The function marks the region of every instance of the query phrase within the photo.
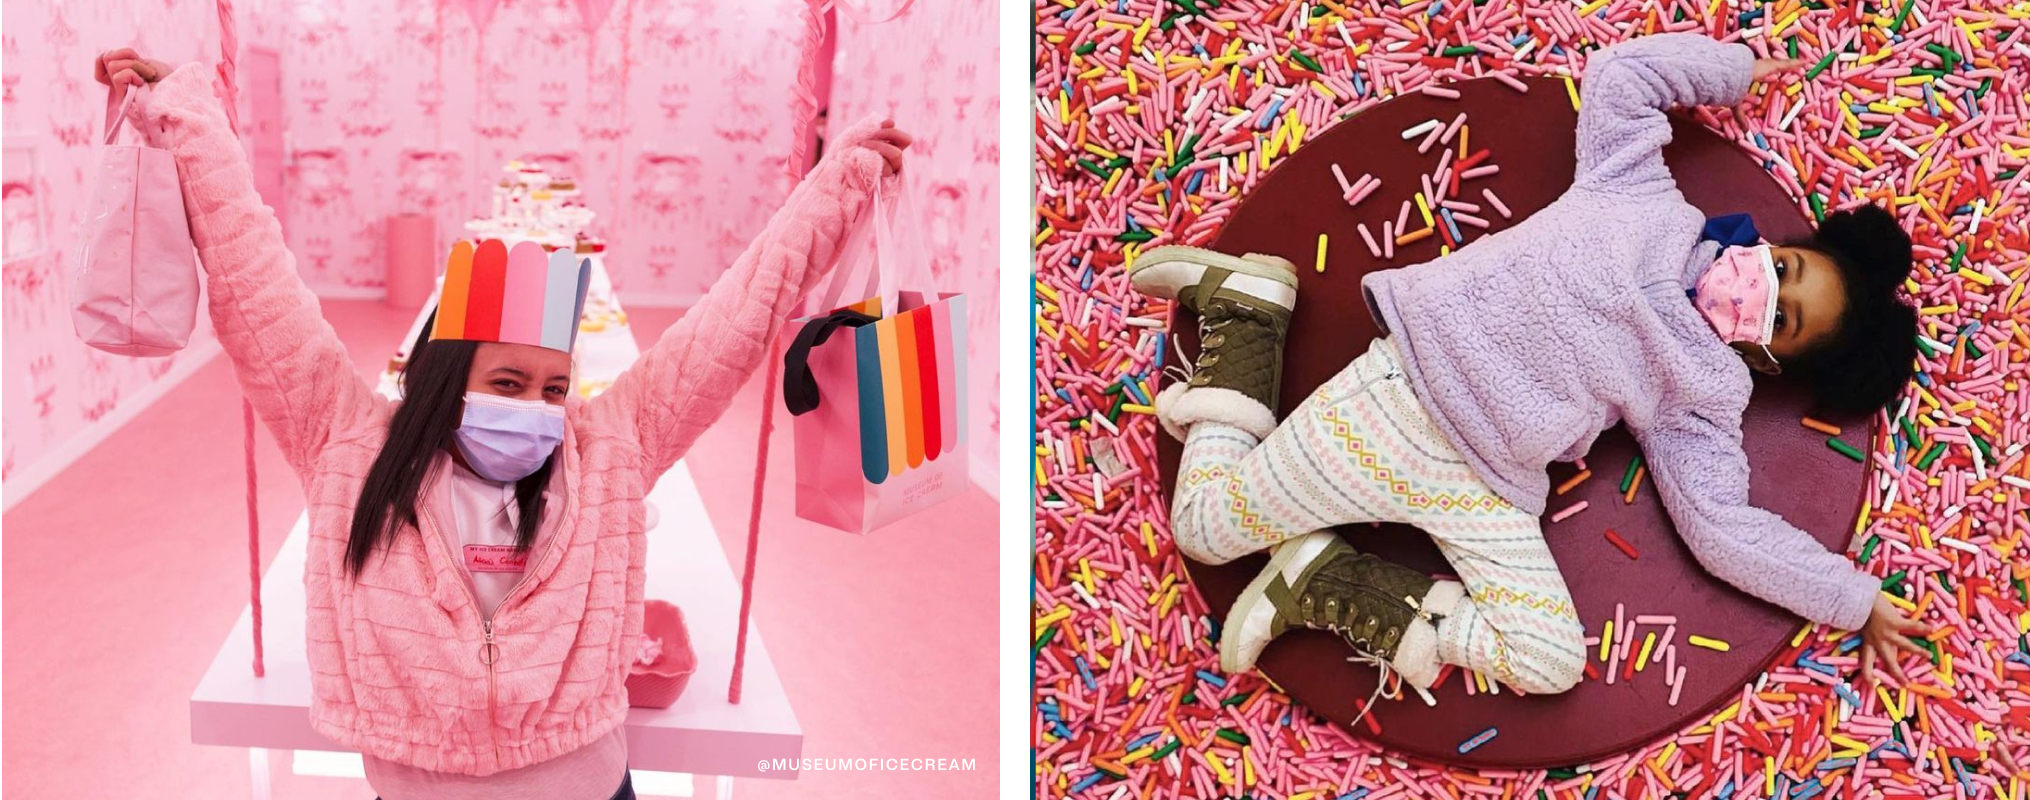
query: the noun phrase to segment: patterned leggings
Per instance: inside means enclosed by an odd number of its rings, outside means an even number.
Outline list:
[[[1470,668],[1526,693],[1558,693],[1576,684],[1584,672],[1584,632],[1536,518],[1503,500],[1465,464],[1412,393],[1400,371],[1397,350],[1383,338],[1313,394],[1263,442],[1234,427],[1211,423],[1193,424],[1187,435],[1171,522],[1180,549],[1195,560],[1216,565],[1317,530],[1354,523],[1389,522],[1415,525],[1430,534],[1464,584],[1465,595],[1437,626],[1437,661]]]

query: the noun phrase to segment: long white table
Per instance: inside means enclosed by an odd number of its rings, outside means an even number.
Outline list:
[[[796,778],[795,770],[759,770],[758,760],[800,757],[803,735],[758,629],[750,626],[741,704],[727,703],[740,588],[685,464],[681,462],[658,482],[648,497],[660,517],[650,532],[647,597],[668,600],[683,609],[698,657],[698,668],[676,705],[665,709],[633,709],[627,721],[631,768],[719,777],[716,792],[723,799],[730,791],[730,777]],[[309,724],[310,676],[305,649],[305,591],[303,582],[308,518],[300,517],[262,580],[266,677],[252,675],[251,608],[244,610],[190,699],[193,743],[267,749],[335,751],[344,749],[314,731]],[[266,798],[265,758],[256,758],[255,797]]]

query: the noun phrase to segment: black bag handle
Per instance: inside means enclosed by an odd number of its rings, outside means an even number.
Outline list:
[[[785,403],[791,414],[799,416],[814,410],[820,406],[820,391],[808,363],[811,348],[824,343],[835,330],[842,327],[861,327],[877,321],[876,317],[849,310],[842,310],[809,320],[798,333],[785,353],[783,390]]]

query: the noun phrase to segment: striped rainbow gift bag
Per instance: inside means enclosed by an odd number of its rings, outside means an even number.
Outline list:
[[[908,280],[899,271],[929,277],[913,247],[901,247],[893,231],[896,216],[912,221],[904,201],[891,208],[883,192],[877,192],[871,224],[872,248],[857,234],[848,243],[830,292],[820,307],[831,311],[791,322],[794,335],[784,352],[784,401],[794,418],[797,516],[849,532],[867,533],[962,493],[968,485],[966,343],[967,304],[964,294],[893,290],[892,284]],[[854,249],[871,250],[868,281],[879,286],[873,297],[840,308],[834,304],[853,273]]]

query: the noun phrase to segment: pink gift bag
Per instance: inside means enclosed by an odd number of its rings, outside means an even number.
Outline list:
[[[194,329],[200,292],[195,255],[174,158],[170,152],[141,145],[113,145],[138,87],[129,91],[125,102],[116,107],[108,93],[106,133],[93,176],[93,188],[83,227],[82,253],[72,281],[72,319],[79,338],[94,348],[123,355],[155,357],[170,355],[186,346]]]
[[[797,516],[852,533],[870,532],[964,492],[968,482],[965,340],[967,308],[964,294],[935,292],[915,236],[920,223],[904,198],[889,198],[890,189],[877,190],[869,224],[859,226],[845,244],[833,282],[819,305],[826,313],[792,321],[789,330],[795,332],[784,352],[784,402],[794,417]],[[864,272],[860,301],[841,308],[839,300]]]

